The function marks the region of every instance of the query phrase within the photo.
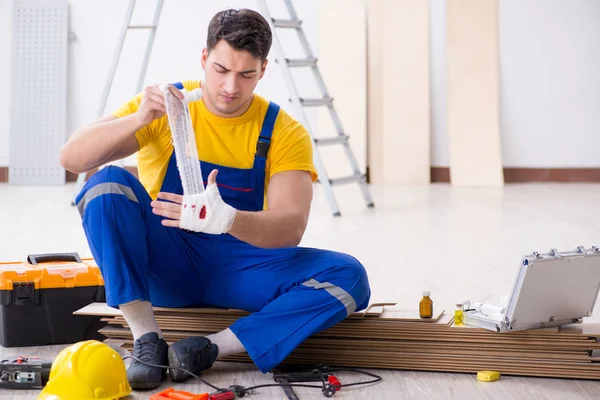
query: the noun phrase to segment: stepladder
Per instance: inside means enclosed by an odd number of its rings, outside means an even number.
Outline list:
[[[137,78],[135,93],[139,93],[142,90],[158,26],[163,7],[164,0],[156,0],[151,24],[132,24],[132,18],[136,5],[137,0],[129,0],[110,66],[97,111],[96,118],[101,118],[104,114],[115,76],[119,63],[128,31],[141,30],[148,32],[144,55],[141,64],[140,72]],[[87,178],[88,173],[80,173],[77,178],[75,192],[72,199],[71,204],[75,206],[75,199],[82,189]],[[116,161],[117,165],[124,166],[125,160]]]
[[[306,34],[293,4],[292,0],[258,0],[260,11],[268,22],[273,33],[273,44],[272,52],[275,59],[280,68],[288,90],[289,98],[296,112],[297,120],[309,131],[313,147],[313,159],[319,178],[318,182],[322,188],[330,209],[334,216],[341,216],[341,211],[334,190],[335,186],[351,184],[358,184],[367,207],[372,208],[374,204],[369,189],[366,174],[361,171],[337,110],[334,104],[334,99],[328,90],[318,64],[318,60],[313,53]],[[326,169],[321,149],[325,146],[342,146],[345,157],[351,172],[348,176],[330,178]],[[315,136],[308,120],[305,108],[326,107],[336,134],[328,136]],[[290,70],[309,67],[321,97],[303,97],[299,91],[299,85]],[[295,32],[296,41],[302,49],[302,58],[288,58],[279,34],[280,30],[291,30]],[[273,2],[284,3],[288,18],[274,18],[270,6]]]

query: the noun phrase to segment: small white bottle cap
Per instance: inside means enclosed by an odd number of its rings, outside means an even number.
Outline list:
[[[424,291],[423,294],[423,296],[430,296],[430,292],[428,291]]]

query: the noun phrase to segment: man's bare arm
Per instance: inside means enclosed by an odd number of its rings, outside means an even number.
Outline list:
[[[75,131],[61,150],[60,163],[66,169],[75,173],[83,173],[109,162],[124,158],[139,150],[139,145],[135,133],[156,119],[162,117],[165,113],[164,97],[157,85],[145,87],[138,110],[134,113],[122,118],[117,118],[111,115],[106,116],[91,124],[83,127]],[[183,94],[177,89],[171,86],[170,90],[179,98],[183,98]]]
[[[268,210],[256,212],[249,212],[237,210],[234,222],[228,233],[248,243],[258,247],[268,248],[291,247],[299,244],[307,226],[312,198],[312,181],[310,172],[304,171],[285,171],[274,175],[270,181],[267,193],[268,205]]]
[[[75,131],[61,150],[60,163],[66,169],[75,173],[83,173],[98,167],[106,163],[126,157],[136,152],[139,147],[134,133],[143,127],[139,121],[136,114],[134,114],[118,119],[111,115],[106,116],[90,125],[81,128]]]

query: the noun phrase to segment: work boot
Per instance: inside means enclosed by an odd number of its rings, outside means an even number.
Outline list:
[[[164,339],[160,338],[158,334],[154,332],[150,332],[143,335],[135,341],[134,345],[133,356],[142,361],[149,364],[165,366],[162,368],[149,366],[134,360],[127,370],[127,377],[130,384],[133,389],[153,389],[159,386],[166,377],[166,368],[168,365],[168,346]]]
[[[218,354],[218,347],[205,337],[191,337],[172,344],[168,351],[169,364],[170,368],[169,370],[172,380],[178,382],[183,381],[191,377],[187,372],[177,368],[181,368],[195,374],[210,368],[216,359]]]

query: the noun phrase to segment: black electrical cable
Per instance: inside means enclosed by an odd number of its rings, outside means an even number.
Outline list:
[[[339,388],[361,385],[365,385],[367,384],[380,382],[383,378],[381,376],[365,371],[357,369],[349,368],[330,368],[325,372],[351,372],[369,376],[376,379],[368,381],[361,382],[357,382],[346,384],[335,385],[335,387],[341,387]]]
[[[317,388],[321,390],[322,386],[303,384],[292,383],[286,384],[276,383],[278,384],[263,384],[245,388],[244,386],[243,390],[244,392],[266,387],[298,387]],[[335,386],[338,387],[340,386]]]
[[[328,369],[324,372],[319,370],[323,383],[327,382],[324,377],[325,373],[340,372],[351,372],[365,375],[376,378],[368,381],[357,382],[346,384],[332,384],[333,387],[337,389],[340,388],[363,385],[380,382],[383,378],[381,376],[368,372],[356,369],[343,368],[336,368],[332,369]],[[258,385],[246,388],[243,390],[248,391],[253,390],[258,388],[269,387],[290,387],[298,386],[296,387],[322,388],[322,386],[311,385],[305,384],[299,384],[291,383],[289,384],[268,384]]]
[[[218,391],[228,391],[229,389],[220,388],[212,384],[201,378],[195,374],[183,368],[173,367],[161,365],[157,365],[146,362],[141,360],[136,357],[132,356],[123,357],[123,360],[132,359],[143,364],[148,366],[153,367],[168,369],[172,369],[179,370],[185,372],[189,374],[193,377],[199,380],[208,386]]]
[[[220,388],[208,382],[197,375],[183,368],[152,364],[141,360],[133,356],[125,356],[122,360],[131,359],[151,367],[180,370],[187,373],[218,392],[235,391],[239,395],[244,395],[253,390],[268,387],[301,387],[322,389],[323,386],[295,383],[284,384],[280,383],[272,384],[262,384],[249,387],[237,386],[233,389],[231,388]],[[365,385],[380,382],[382,377],[373,373],[356,369],[346,368],[332,368],[325,371],[315,370],[319,373],[324,384],[326,383],[325,376],[324,378],[325,373],[340,372],[351,372],[361,374],[375,378],[369,381],[357,382],[346,384],[332,384],[332,388],[339,389],[346,387]]]

